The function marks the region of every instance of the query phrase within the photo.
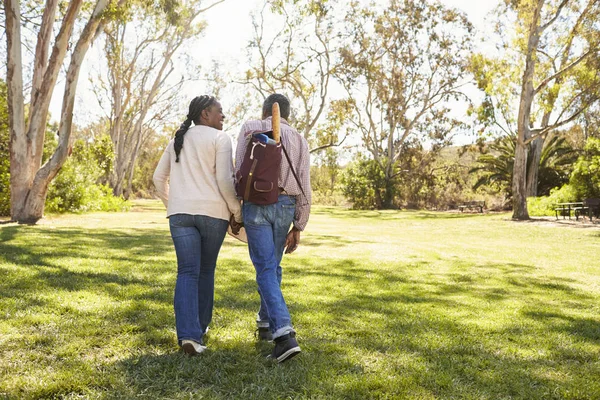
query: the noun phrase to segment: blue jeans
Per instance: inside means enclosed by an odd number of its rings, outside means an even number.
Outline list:
[[[261,300],[261,304],[257,320],[259,326],[268,324],[274,339],[292,331],[291,318],[280,287],[282,278],[282,269],[280,265],[283,255],[286,238],[294,218],[295,210],[295,199],[287,195],[280,195],[277,203],[270,205],[261,205],[245,202],[243,206],[243,218],[248,240],[249,253],[256,271],[256,279]]]
[[[183,340],[192,340],[200,342],[212,318],[212,314],[214,298],[214,277],[217,258],[227,230],[228,221],[201,215],[176,214],[169,217],[170,230],[176,253],[178,270],[174,298],[174,305],[177,335],[179,343]]]

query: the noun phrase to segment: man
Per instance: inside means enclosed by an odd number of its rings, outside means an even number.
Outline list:
[[[281,260],[284,252],[291,253],[297,248],[300,242],[300,232],[304,230],[308,221],[311,202],[310,167],[308,143],[287,121],[290,113],[290,101],[282,94],[271,94],[263,103],[262,120],[250,120],[243,125],[238,140],[236,155],[236,172],[240,169],[248,142],[245,137],[252,132],[270,130],[272,126],[272,107],[275,102],[279,104],[281,119],[281,141],[290,158],[293,169],[296,173],[300,184],[296,181],[286,157],[282,157],[281,167],[278,180],[280,193],[277,203],[269,205],[259,205],[248,202],[243,203],[243,221],[246,231],[250,256],[256,271],[256,277],[261,303],[257,318],[258,333],[261,340],[273,340],[275,344],[271,357],[280,362],[290,359],[301,351],[296,339],[289,312],[280,287],[282,276]]]

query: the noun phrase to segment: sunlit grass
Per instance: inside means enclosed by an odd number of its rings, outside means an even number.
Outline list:
[[[130,213],[101,213],[49,217],[37,226],[0,225],[0,398],[278,399],[282,398],[391,399],[592,399],[600,397],[600,229],[511,222],[508,214],[488,215],[403,211],[365,212],[316,207],[298,252],[284,259],[284,290],[304,354],[283,365],[275,365],[263,358],[271,346],[257,343],[253,335],[258,296],[245,245],[228,237],[222,250],[217,272],[216,305],[209,340],[210,351],[197,358],[184,357],[177,349],[171,300],[175,277],[175,258],[162,205],[158,202],[138,202]]]

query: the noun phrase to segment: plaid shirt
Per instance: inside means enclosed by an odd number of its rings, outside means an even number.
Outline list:
[[[305,138],[303,137],[282,118],[281,121],[281,140],[287,152],[304,191],[305,197],[292,173],[285,154],[282,155],[282,161],[279,179],[279,187],[283,189],[288,195],[296,197],[296,208],[294,222],[294,226],[302,232],[305,228],[309,218],[311,203],[310,164],[308,144]],[[239,134],[235,158],[235,168],[237,172],[241,167],[248,141],[246,140],[246,136],[253,131],[264,131],[272,129],[272,117],[269,117],[265,120],[251,120],[244,123]]]

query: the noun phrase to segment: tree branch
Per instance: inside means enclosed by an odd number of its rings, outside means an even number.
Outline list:
[[[548,83],[554,79],[558,78],[568,71],[576,66],[584,60],[588,56],[593,53],[591,49],[590,49],[578,59],[554,74],[542,81],[538,87],[534,91],[534,96],[539,93],[542,89],[548,85]]]

